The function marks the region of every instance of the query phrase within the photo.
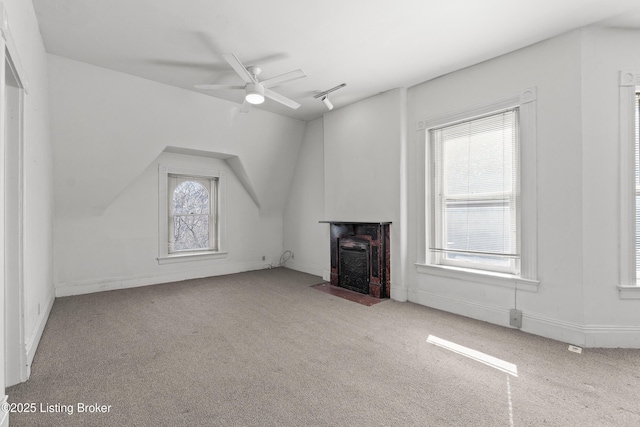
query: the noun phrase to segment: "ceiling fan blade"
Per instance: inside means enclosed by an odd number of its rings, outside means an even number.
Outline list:
[[[256,79],[249,72],[234,54],[230,53],[223,53],[222,55],[226,61],[227,61],[241,78],[247,83],[257,83]]]
[[[217,90],[238,89],[244,89],[244,86],[236,85],[231,85],[211,84],[200,84],[193,86],[197,89],[206,90]]]
[[[265,96],[290,108],[295,109],[299,108],[302,105],[284,96],[277,93],[270,89],[265,88]]]
[[[293,71],[268,79],[259,82],[266,88],[272,87],[281,84],[302,78],[307,76],[305,72],[301,69]]]

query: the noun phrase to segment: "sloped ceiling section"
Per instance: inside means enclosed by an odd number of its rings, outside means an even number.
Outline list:
[[[54,175],[55,185],[56,217],[100,216],[114,199],[132,183],[158,155],[166,149],[226,159],[262,213],[283,212],[304,128],[304,122],[257,110],[244,114],[238,112],[239,105],[122,73],[48,54],[55,170]]]
[[[348,85],[330,97],[337,109],[397,87],[408,87],[518,49],[574,29],[639,8],[638,0],[404,0],[397,2],[361,0],[296,1],[292,0],[219,0],[211,1],[137,0],[88,1],[84,0],[33,0],[47,52],[194,91],[194,83],[241,84],[241,80],[221,56],[225,52],[233,52],[247,65],[256,65],[263,69],[262,78],[269,78],[301,67],[309,77],[278,87],[278,91],[303,105],[295,111],[269,100],[257,108],[304,120],[314,120],[327,111],[314,95],[344,82]],[[208,95],[238,102],[242,100],[242,91],[210,91]]]
[[[194,156],[214,158],[225,160],[238,179],[242,184],[258,208],[262,207],[260,201],[254,187],[241,159],[235,155],[230,155],[225,153],[211,152],[186,148],[175,147],[171,146],[166,148],[164,152]]]

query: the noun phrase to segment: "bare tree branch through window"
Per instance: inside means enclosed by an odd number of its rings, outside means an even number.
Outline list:
[[[175,251],[186,250],[205,249],[209,249],[209,239],[210,197],[209,193],[205,187],[199,183],[194,181],[184,181],[175,188],[172,200],[173,212],[174,230],[173,241]]]

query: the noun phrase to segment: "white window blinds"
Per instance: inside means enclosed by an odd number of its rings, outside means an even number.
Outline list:
[[[437,263],[480,266],[480,268],[513,271],[518,257],[518,182],[519,178],[518,151],[518,109],[516,108],[430,130],[432,169],[432,226],[430,250],[437,255]]]

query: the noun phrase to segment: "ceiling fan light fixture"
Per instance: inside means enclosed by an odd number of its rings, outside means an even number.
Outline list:
[[[262,104],[265,99],[264,93],[265,91],[263,86],[259,84],[255,83],[250,83],[246,85],[246,91],[245,100],[249,103],[256,105],[257,104]]]
[[[285,106],[292,109],[297,109],[302,105],[270,88],[295,80],[306,77],[304,71],[300,69],[296,70],[260,81],[258,78],[262,70],[256,66],[245,67],[235,55],[231,53],[222,53],[223,57],[243,81],[243,85],[213,84],[199,84],[194,86],[198,89],[205,90],[225,90],[230,89],[245,90],[245,96],[240,112],[246,112],[249,106],[264,103],[265,97]]]

